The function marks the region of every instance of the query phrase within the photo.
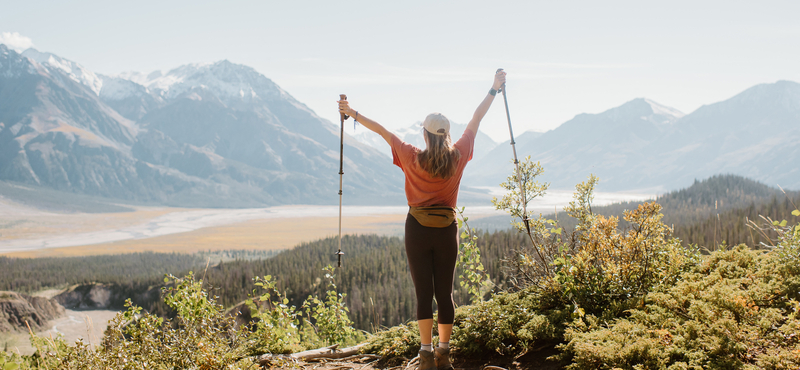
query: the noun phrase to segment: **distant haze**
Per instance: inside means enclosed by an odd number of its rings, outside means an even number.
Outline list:
[[[466,122],[489,87],[493,71],[500,66],[509,72],[509,105],[516,131],[547,131],[581,113],[598,113],[636,98],[647,98],[689,114],[707,102],[722,101],[754,85],[785,80],[800,81],[800,29],[798,1],[731,2],[718,0],[653,2],[632,1],[578,2],[488,1],[434,2],[425,1],[381,2],[255,2],[140,1],[124,3],[95,0],[78,2],[0,0],[0,33],[9,34],[5,41],[54,53],[79,62],[98,74],[113,75],[127,71],[165,71],[190,63],[211,63],[225,59],[257,69],[325,119],[336,120],[335,100],[339,93],[347,93],[355,108],[393,129],[405,128],[438,110],[457,122]],[[497,103],[488,114],[484,131],[497,142],[507,139],[504,111]]]

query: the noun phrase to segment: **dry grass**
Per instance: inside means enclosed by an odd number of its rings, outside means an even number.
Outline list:
[[[192,253],[200,251],[237,249],[260,250],[271,250],[291,248],[303,242],[307,242],[331,236],[338,235],[338,217],[263,219],[222,226],[204,228],[189,232],[161,236],[151,238],[72,247],[45,249],[4,254],[10,257],[59,257],[130,253],[146,251]],[[343,234],[358,234],[375,233],[385,235],[401,235],[406,214],[353,217],[344,217],[343,222]]]

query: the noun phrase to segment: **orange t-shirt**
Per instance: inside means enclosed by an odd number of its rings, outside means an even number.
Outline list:
[[[453,145],[461,154],[455,173],[448,179],[433,178],[417,164],[416,157],[422,150],[399,139],[396,135],[392,134],[391,144],[393,157],[393,163],[402,169],[405,175],[405,191],[409,206],[415,207],[440,205],[452,207],[456,206],[460,182],[467,162],[472,159],[475,135],[471,130],[465,130],[463,136]]]

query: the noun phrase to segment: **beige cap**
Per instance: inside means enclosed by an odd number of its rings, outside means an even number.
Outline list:
[[[442,136],[448,134],[450,129],[450,122],[443,114],[439,113],[432,113],[427,116],[422,125],[427,131],[433,134]]]

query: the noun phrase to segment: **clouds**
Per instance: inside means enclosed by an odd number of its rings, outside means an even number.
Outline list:
[[[23,51],[34,46],[31,39],[22,35],[17,32],[2,32],[0,35],[0,44],[5,44],[10,48],[15,50],[19,52]]]

